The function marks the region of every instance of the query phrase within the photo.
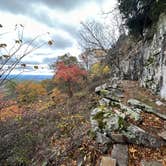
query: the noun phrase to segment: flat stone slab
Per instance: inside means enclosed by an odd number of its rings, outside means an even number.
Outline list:
[[[126,137],[125,139],[124,135],[120,134],[116,134],[112,133],[111,136],[111,140],[116,143],[126,143]]]
[[[143,160],[142,162],[141,160],[141,166],[163,166],[161,162],[155,161],[147,161]]]
[[[111,155],[112,158],[116,159],[117,163],[117,166],[128,166],[128,147],[127,145],[119,144],[115,144],[114,143],[113,148]]]
[[[129,99],[128,102],[129,105],[134,107],[137,108],[141,109],[143,111],[148,113],[152,113],[160,118],[163,118],[161,119],[166,120],[166,115],[159,113],[159,111],[154,109],[152,109],[154,108],[138,100],[134,99]]]
[[[112,157],[107,156],[103,156],[101,159],[100,166],[116,166],[116,160],[111,158]]]
[[[145,146],[146,147],[151,147],[156,148],[166,145],[166,141],[150,134],[137,126],[131,124],[126,130],[127,131],[123,131],[124,137],[125,135],[128,140],[128,143],[131,143]]]

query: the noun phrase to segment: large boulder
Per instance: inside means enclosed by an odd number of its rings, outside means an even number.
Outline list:
[[[166,120],[166,115],[162,114],[158,111],[154,109],[152,109],[154,108],[138,100],[134,99],[129,99],[128,102],[128,104],[134,107],[135,108],[141,109],[143,111],[150,113],[152,113],[161,118],[165,120]]]

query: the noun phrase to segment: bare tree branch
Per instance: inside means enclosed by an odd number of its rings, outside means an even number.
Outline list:
[[[50,39],[50,41],[43,41],[39,43],[37,43],[37,41],[40,37],[44,35],[44,34],[39,35],[34,38],[33,39],[28,41],[24,41],[24,37],[23,39],[24,33],[24,26],[20,24],[15,26],[15,29],[17,33],[17,40],[15,40],[14,44],[8,49],[7,50],[7,45],[2,43],[1,45],[0,43],[0,87],[6,81],[8,77],[11,73],[20,63],[23,58],[28,55],[47,44],[50,45],[53,43]],[[23,65],[22,67],[24,67]]]

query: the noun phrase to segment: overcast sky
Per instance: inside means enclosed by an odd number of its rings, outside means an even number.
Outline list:
[[[3,0],[2,2],[1,0],[0,11],[1,20],[0,24],[2,24],[4,29],[10,30],[14,28],[15,24],[23,24],[25,28],[24,33],[24,38],[32,38],[43,33],[50,32],[49,37],[55,41],[55,44],[51,47],[44,47],[39,50],[31,55],[26,57],[24,60],[27,64],[41,64],[42,66],[43,72],[48,73],[48,69],[46,64],[50,64],[50,63],[54,62],[57,56],[62,55],[69,52],[71,54],[77,56],[79,55],[81,51],[79,46],[77,42],[78,40],[78,31],[80,27],[80,22],[92,18],[98,19],[101,18],[101,11],[107,11],[111,9],[115,6],[116,0]],[[47,37],[44,38],[47,40]]]

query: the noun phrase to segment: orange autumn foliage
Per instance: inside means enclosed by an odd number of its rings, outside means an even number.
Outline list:
[[[27,81],[25,82],[19,83],[16,88],[16,92],[18,97],[17,98],[19,102],[31,103],[35,101],[40,97],[41,97],[46,94],[46,91],[44,87],[39,83],[31,82],[32,81]]]
[[[21,116],[23,112],[21,108],[17,105],[15,104],[16,105],[12,105],[8,107],[4,108],[0,110],[0,120],[4,121],[5,120],[11,118],[21,117]]]
[[[64,102],[67,96],[58,89],[56,88],[55,87],[52,91],[51,96],[50,94],[51,99],[55,104],[59,104]]]

